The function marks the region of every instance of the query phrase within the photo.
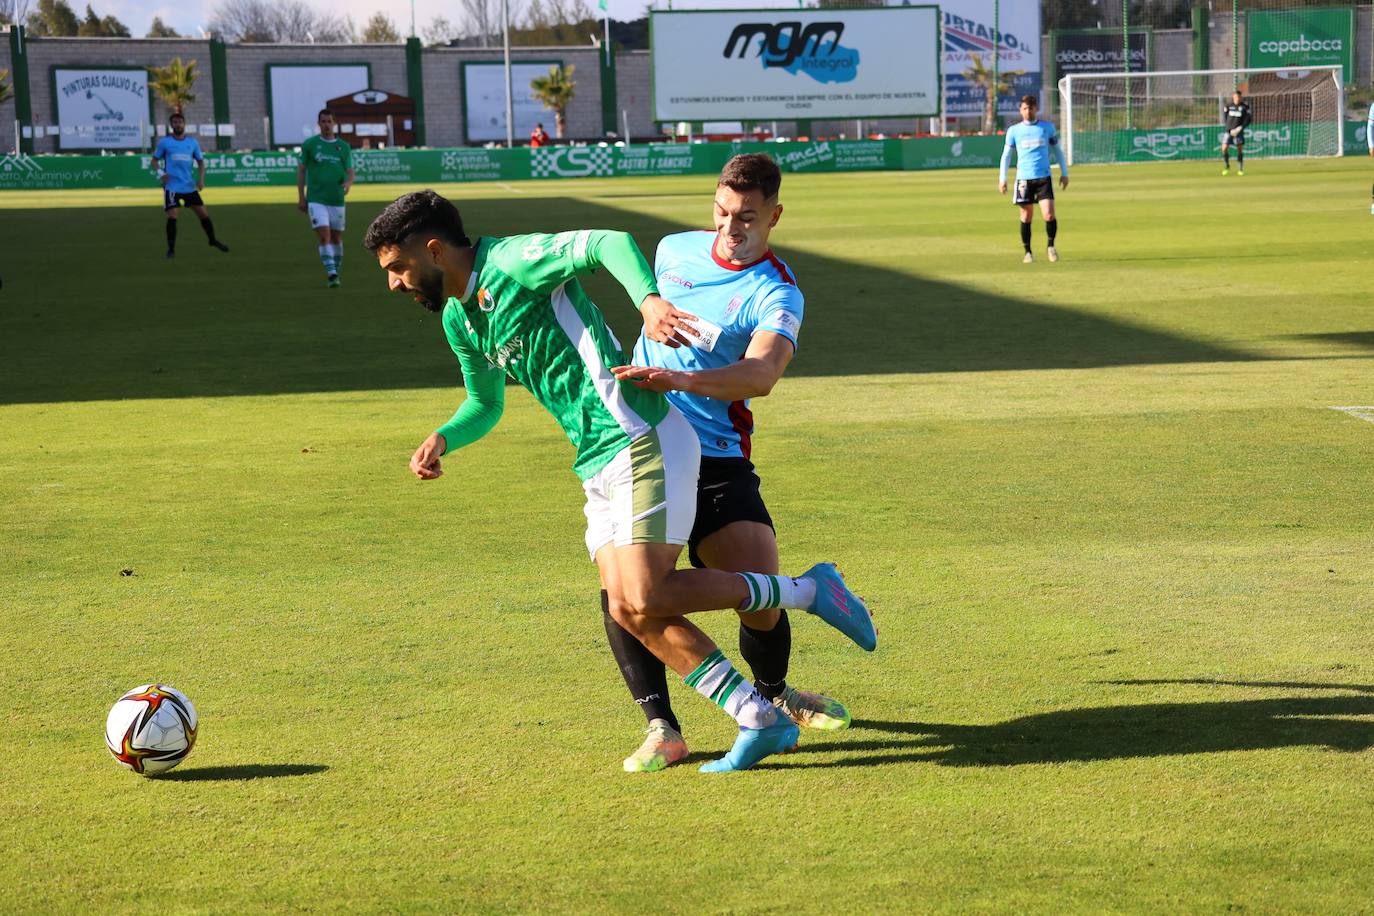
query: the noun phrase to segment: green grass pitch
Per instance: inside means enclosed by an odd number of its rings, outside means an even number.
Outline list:
[[[643,725],[603,644],[595,574],[581,547],[581,495],[562,433],[522,391],[512,388],[503,424],[429,483],[408,476],[409,453],[462,399],[437,320],[394,293],[358,243],[369,220],[402,187],[358,187],[351,199],[343,289],[328,290],[292,189],[206,192],[227,256],[209,250],[193,218],[182,222],[178,259],[165,262],[156,190],[0,195],[0,662],[4,759],[0,785],[0,911],[467,911],[494,912],[1358,911],[1374,900],[1374,460],[1374,422],[1330,408],[1374,405],[1369,164],[1362,160],[1254,162],[1245,178],[1219,177],[1219,163],[1080,168],[1060,201],[1062,263],[1041,260],[1022,266],[1014,213],[991,172],[787,175],[775,248],[795,267],[808,300],[801,350],[785,381],[757,407],[756,454],[788,571],[833,558],[877,610],[882,645],[870,657],[805,615],[795,615],[792,682],[845,700],[857,719],[851,732],[804,736],[800,751],[743,774],[707,777],[690,765],[642,778],[619,771]],[[451,186],[475,235],[590,227],[628,228],[648,252],[663,232],[710,225],[710,178]],[[102,746],[103,716],[122,691],[153,679],[184,689],[202,714],[199,747],[169,778],[143,779],[117,768]],[[674,696],[697,762],[727,750],[734,728],[720,712],[678,684]],[[610,281],[589,284],[625,341],[637,315]],[[734,620],[710,614],[704,625],[738,659]]]

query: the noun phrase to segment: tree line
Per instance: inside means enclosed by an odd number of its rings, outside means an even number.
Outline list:
[[[219,0],[203,30],[226,41],[241,43],[401,43],[405,37],[389,14],[379,10],[358,27],[351,18],[312,5],[304,0]],[[587,0],[530,0],[512,4],[511,43],[522,46],[587,45],[600,37],[601,25]],[[0,25],[23,23],[32,37],[133,37],[128,26],[113,15],[100,16],[88,2],[82,15],[66,0],[0,0]],[[425,44],[432,46],[462,45],[481,46],[501,43],[500,0],[459,0],[453,5],[454,19],[439,14],[417,30]],[[155,16],[145,38],[184,37],[174,28]]]

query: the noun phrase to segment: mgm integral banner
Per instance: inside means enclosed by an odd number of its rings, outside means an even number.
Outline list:
[[[703,120],[834,119],[929,116],[939,114],[938,9],[933,6],[855,9],[651,12],[653,100],[655,120]]]
[[[150,98],[147,83],[147,71],[142,68],[75,68],[53,67],[51,72],[59,139],[58,149],[62,151],[105,149],[138,149],[143,146],[151,117]]]

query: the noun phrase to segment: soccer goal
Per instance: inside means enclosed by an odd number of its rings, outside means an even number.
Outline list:
[[[1066,140],[1066,151],[1070,164],[1202,159],[1218,156],[1223,136],[1224,109],[1238,88],[1251,107],[1252,121],[1246,132],[1245,156],[1249,159],[1342,156],[1343,83],[1341,66],[1305,67],[1087,74],[1071,74],[1060,80],[1061,127]]]

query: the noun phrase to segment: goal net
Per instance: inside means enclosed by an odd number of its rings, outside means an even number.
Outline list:
[[[1341,156],[1343,95],[1340,66],[1324,67],[1239,69],[1068,75],[1060,80],[1061,127],[1070,164],[1202,159],[1218,157],[1224,132],[1224,110],[1237,88],[1251,107],[1252,121],[1245,133],[1245,157],[1274,158]]]

